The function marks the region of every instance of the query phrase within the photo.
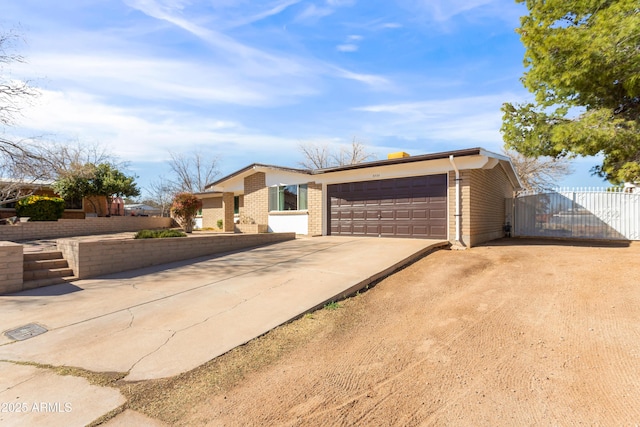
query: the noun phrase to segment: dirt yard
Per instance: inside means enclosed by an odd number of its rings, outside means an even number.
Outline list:
[[[640,243],[624,246],[589,246],[568,242],[506,240],[465,251],[438,251],[384,280],[369,291],[305,317],[211,363],[171,381],[141,384],[130,397],[130,407],[172,424],[241,426],[400,425],[637,425],[640,421]]]

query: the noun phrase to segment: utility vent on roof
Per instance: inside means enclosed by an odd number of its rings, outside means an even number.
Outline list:
[[[408,153],[404,152],[396,152],[392,153],[389,153],[388,155],[388,159],[393,159],[406,158],[411,156]]]

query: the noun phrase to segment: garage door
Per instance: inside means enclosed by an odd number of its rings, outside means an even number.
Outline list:
[[[397,237],[430,238],[447,239],[447,175],[443,174],[426,176],[337,184],[329,185],[327,189],[328,201],[328,232],[332,235],[351,235]]]

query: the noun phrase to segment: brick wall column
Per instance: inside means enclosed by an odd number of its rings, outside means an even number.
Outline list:
[[[251,220],[256,224],[268,225],[268,189],[266,186],[266,175],[262,172],[258,172],[249,176],[244,179],[244,215],[247,219]]]
[[[308,199],[308,234],[312,236],[322,235],[322,184],[310,182],[307,186],[308,191],[307,195]]]
[[[224,192],[223,195],[223,209],[224,213],[223,226],[223,230],[226,232],[234,232],[234,193],[230,192]]]

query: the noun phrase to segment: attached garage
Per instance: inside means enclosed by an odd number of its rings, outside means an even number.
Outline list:
[[[470,247],[503,236],[505,224],[513,220],[505,213],[505,200],[511,198],[520,185],[513,166],[507,157],[478,148],[409,156],[402,153],[393,153],[388,159],[310,170],[304,170],[254,163],[209,185],[200,196],[205,201],[210,197],[219,199],[216,205],[206,203],[202,214],[215,224],[218,219],[223,219],[224,231],[238,231],[257,225],[257,229],[324,235],[428,239],[447,240],[457,247]],[[235,213],[238,224],[234,224],[234,198],[242,198],[243,203]]]
[[[443,239],[447,239],[447,174],[434,175],[334,184],[327,186],[328,234],[335,235],[352,235],[382,237],[397,237]]]

